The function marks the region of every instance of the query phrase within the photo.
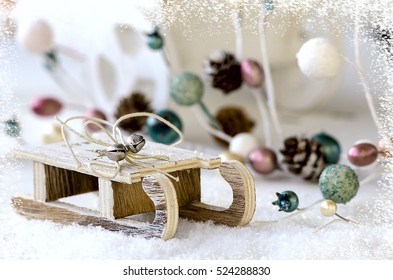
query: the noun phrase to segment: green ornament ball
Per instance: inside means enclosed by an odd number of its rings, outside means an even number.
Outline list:
[[[329,135],[325,133],[321,133],[314,135],[312,138],[319,143],[322,147],[322,151],[325,156],[326,162],[328,164],[334,164],[338,163],[340,159],[341,151],[340,145],[336,139]]]
[[[150,49],[154,50],[158,50],[162,49],[164,44],[164,40],[160,33],[158,31],[154,31],[153,33],[147,35],[147,43]]]
[[[299,201],[298,197],[296,193],[288,190],[280,193],[276,192],[277,200],[271,203],[274,205],[276,205],[279,207],[279,211],[282,211],[290,213],[298,209]]]
[[[11,137],[20,137],[21,127],[19,123],[16,119],[10,119],[4,122],[4,133],[7,135]]]
[[[174,100],[174,101],[180,105],[189,106],[193,105],[200,102],[203,96],[204,88],[202,80],[196,75],[192,73],[188,72],[183,73],[176,76],[171,80],[170,91],[171,96]]]
[[[170,127],[164,123],[157,119],[152,117],[148,117],[146,123],[147,132],[152,139],[156,142],[164,144],[171,144],[175,142],[179,139],[179,135]],[[168,121],[177,127],[181,132],[183,128],[182,122],[179,116],[174,112],[168,109],[164,109],[154,112],[154,113]]]
[[[321,191],[324,198],[331,200],[337,203],[341,203],[345,204],[355,197],[359,188],[359,182],[358,177],[356,174],[349,166],[340,164],[334,164],[324,169],[319,179],[319,186]]]

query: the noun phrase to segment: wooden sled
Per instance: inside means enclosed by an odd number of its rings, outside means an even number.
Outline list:
[[[30,218],[50,220],[63,224],[73,224],[99,226],[111,231],[119,231],[132,235],[142,236],[147,238],[158,237],[166,240],[172,238],[176,232],[179,216],[185,218],[201,221],[211,220],[215,223],[231,226],[242,226],[248,224],[252,218],[255,210],[255,189],[253,177],[244,165],[236,161],[221,162],[220,158],[182,149],[154,143],[147,143],[141,153],[151,155],[169,155],[170,161],[152,159],[144,160],[155,167],[133,166],[127,163],[123,164],[117,176],[110,180],[101,178],[113,175],[113,168],[108,167],[112,162],[105,157],[96,160],[100,173],[108,176],[96,176],[86,164],[91,159],[97,157],[97,149],[103,148],[94,144],[85,142],[72,144],[75,152],[83,165],[78,167],[69,150],[64,143],[60,143],[31,148],[25,147],[16,154],[22,158],[32,160],[34,169],[34,197],[18,196],[13,198],[13,205],[18,213]],[[233,201],[231,206],[227,209],[201,203],[200,169],[219,169],[220,174],[229,184],[233,192]],[[59,199],[79,194],[97,191],[99,195],[99,210],[93,210],[58,201]],[[152,223],[134,221],[131,216],[154,211],[155,217]],[[155,168],[179,177],[179,183],[159,172]]]

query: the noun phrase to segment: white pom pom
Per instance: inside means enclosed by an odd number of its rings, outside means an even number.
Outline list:
[[[330,43],[328,39],[318,37],[320,38],[314,38],[308,41],[304,44],[296,55],[299,67],[304,74],[310,78],[315,79],[324,79],[331,78],[337,74],[339,70],[341,63],[341,58],[339,53],[335,46],[331,43]]]
[[[229,150],[230,152],[240,156],[244,158],[245,159],[248,157],[249,153],[259,147],[258,141],[252,134],[248,133],[240,133],[233,137],[233,138],[230,143]]]
[[[54,38],[52,30],[50,25],[46,21],[42,20],[36,20],[30,24],[26,30],[20,34],[21,45],[29,52],[37,54],[43,54],[49,51],[53,48],[54,42]]]

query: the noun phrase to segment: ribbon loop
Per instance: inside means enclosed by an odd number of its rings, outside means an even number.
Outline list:
[[[178,145],[184,139],[182,132],[174,125],[165,119],[153,113],[141,112],[138,113],[133,113],[125,115],[120,118],[113,124],[105,120],[99,119],[94,117],[78,116],[71,117],[64,121],[61,120],[57,117],[54,118],[61,123],[62,136],[74,159],[77,164],[78,168],[82,166],[82,162],[78,159],[68,139],[68,135],[65,131],[65,129],[88,142],[103,146],[107,148],[113,145],[120,144],[126,145],[123,134],[119,126],[121,122],[127,119],[138,117],[152,117],[157,119],[170,127],[179,135],[179,139],[170,146]],[[135,153],[127,149],[124,161],[128,163],[128,164],[146,168],[147,167],[159,172],[176,181],[180,181],[178,177],[173,176],[167,172],[163,171],[151,164],[143,161],[147,159],[153,159],[165,161],[169,160],[169,157],[162,155],[150,155]],[[90,159],[87,164],[87,167],[91,172],[93,174],[106,179],[112,179],[116,177],[121,170],[121,166],[120,161],[114,161],[115,166],[106,166],[115,168],[114,174],[110,176],[101,173],[94,167],[100,165],[93,160],[95,159]],[[89,132],[88,127],[90,125],[94,125],[98,127],[112,143],[109,143],[101,139],[97,139]],[[78,132],[67,124],[74,120],[81,120],[85,120],[84,127],[84,135]],[[100,150],[99,156],[107,155],[105,150]],[[109,132],[104,126],[112,127],[112,133]]]

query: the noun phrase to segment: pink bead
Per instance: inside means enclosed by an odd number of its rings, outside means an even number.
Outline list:
[[[257,172],[263,174],[269,174],[273,172],[277,167],[277,158],[275,152],[270,149],[264,148],[259,148],[254,150],[250,153],[248,158],[250,162],[253,169]]]
[[[106,115],[101,111],[97,109],[90,109],[86,114],[87,117],[93,117],[104,120],[107,120]],[[88,127],[89,130],[93,132],[100,131],[100,128],[97,126],[93,124],[89,124]],[[100,124],[102,124],[104,126],[101,122]]]
[[[46,97],[44,98],[40,98],[32,102],[31,107],[32,111],[38,115],[41,116],[52,116],[57,114],[62,108],[63,107],[61,103],[56,99],[50,97]]]
[[[241,71],[242,77],[244,81],[248,86],[253,87],[257,87],[261,86],[264,81],[265,77],[264,72],[262,68],[259,64],[259,63],[253,60],[247,59],[246,59],[242,61],[241,66]]]
[[[378,151],[376,147],[372,144],[370,143],[358,143],[351,147],[348,152],[348,159],[353,165],[358,166],[366,166],[371,164],[377,159],[378,155]]]

